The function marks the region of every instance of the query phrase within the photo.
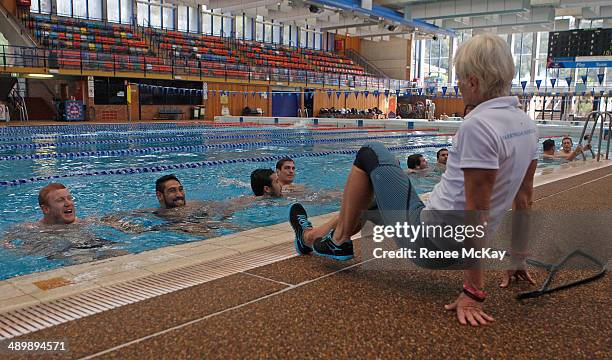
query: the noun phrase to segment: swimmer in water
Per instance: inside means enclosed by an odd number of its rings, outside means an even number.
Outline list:
[[[294,160],[288,157],[284,157],[276,163],[276,173],[283,192],[305,191],[305,187],[302,185],[294,183],[296,169]]]
[[[408,174],[422,174],[428,172],[428,164],[426,158],[421,154],[412,154],[407,158]]]
[[[443,173],[446,169],[446,165],[449,153],[448,149],[444,148],[441,149],[437,151],[436,157],[437,161],[435,165],[434,170],[440,173]]]
[[[107,224],[95,218],[77,219],[75,203],[73,198],[69,191],[62,183],[51,183],[40,190],[38,197],[39,205],[44,217],[36,222],[19,224],[8,230],[4,236],[2,242],[3,246],[30,255],[44,256],[50,259],[61,259],[68,260],[71,264],[101,259],[127,253],[122,250],[114,249],[110,246],[117,243],[98,237],[87,226],[94,224],[106,225],[122,231],[127,231],[117,223]]]
[[[186,233],[204,238],[219,236],[218,229],[244,230],[244,229],[228,221],[236,210],[242,208],[233,202],[186,200],[186,192],[180,180],[173,174],[169,174],[156,179],[155,188],[156,197],[159,203],[159,208],[151,209],[141,209],[119,213],[106,217],[106,220],[118,220],[128,218],[141,218],[151,216],[158,219],[163,219],[165,223],[147,228],[148,231],[169,231]]]

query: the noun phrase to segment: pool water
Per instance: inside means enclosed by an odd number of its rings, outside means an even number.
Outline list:
[[[109,226],[93,222],[82,229],[95,237],[108,240],[105,251],[136,253],[171,245],[201,240],[208,236],[160,228],[166,221],[151,214],[124,215],[135,210],[158,208],[154,186],[156,178],[173,172],[184,185],[187,201],[221,201],[252,195],[249,180],[250,172],[257,168],[274,168],[279,156],[294,155],[297,168],[295,182],[306,186],[307,193],[294,198],[258,201],[233,213],[229,220],[235,227],[215,229],[211,234],[222,235],[245,229],[274,224],[287,221],[289,207],[295,200],[304,201],[311,216],[337,211],[341,200],[337,197],[329,199],[325,194],[342,190],[356,152],[363,143],[374,140],[381,141],[388,147],[397,149],[393,151],[405,169],[407,155],[421,152],[432,166],[436,160],[436,152],[451,143],[451,135],[431,132],[369,132],[356,130],[312,131],[301,129],[271,128],[222,129],[199,126],[168,128],[68,127],[60,129],[44,127],[0,130],[0,195],[4,200],[0,208],[0,233],[5,233],[19,223],[37,221],[42,216],[36,200],[40,188],[51,182],[60,182],[66,185],[74,196],[78,219],[90,219],[116,214],[147,230],[139,233],[126,233]],[[75,249],[79,256],[49,256],[48,252],[28,253],[0,246],[0,279],[58,267],[95,258],[86,254],[100,249]],[[419,193],[431,191],[440,175],[432,173],[414,180]],[[59,240],[48,234],[40,234],[38,242],[46,238]],[[19,250],[20,239],[11,243]],[[406,146],[421,146],[417,149],[407,149]],[[165,171],[160,166],[175,167]],[[45,249],[54,249],[50,243]],[[547,167],[555,164],[543,163]]]

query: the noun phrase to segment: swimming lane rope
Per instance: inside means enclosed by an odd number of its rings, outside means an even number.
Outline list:
[[[160,172],[164,171],[215,166],[228,164],[261,162],[274,161],[288,156],[292,158],[311,157],[318,157],[336,154],[356,154],[358,149],[353,150],[340,150],[321,152],[307,152],[260,157],[232,159],[228,160],[208,161],[163,165],[159,165],[150,167],[128,168],[105,170],[90,172],[79,172],[57,175],[34,177],[27,179],[19,179],[8,181],[0,181],[0,186],[12,186],[43,181],[73,177],[90,176],[102,176]],[[414,150],[412,149],[450,147],[451,143],[438,143],[436,144],[415,145],[392,147],[387,148],[391,151]]]

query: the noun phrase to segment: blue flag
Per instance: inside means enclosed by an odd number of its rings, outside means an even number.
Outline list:
[[[456,97],[458,97],[459,92],[459,88],[456,84],[454,87],[455,98]]]
[[[550,81],[553,89],[555,87],[556,81],[558,79],[554,78],[551,78]]]
[[[603,82],[604,78],[604,74],[602,73],[603,74],[598,74],[597,77],[598,77],[598,81],[600,85],[601,86]]]
[[[521,86],[524,93],[527,83],[527,81],[521,81]]]
[[[535,81],[536,83],[537,89],[539,90],[541,85],[542,81],[543,80],[539,79]]]
[[[587,83],[588,75],[582,75],[581,77],[583,84],[586,84]]]
[[[442,96],[444,97],[446,94],[448,88],[447,86],[443,86],[442,89]]]
[[[569,76],[565,78],[566,82],[568,87],[570,87],[573,79],[571,78],[573,77]]]
[[[364,92],[364,97],[367,98],[369,94],[369,91],[364,91],[363,94]]]

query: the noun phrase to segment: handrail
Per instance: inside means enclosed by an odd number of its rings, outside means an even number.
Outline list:
[[[112,72],[115,77],[120,72],[141,73],[146,77],[147,73],[162,73],[175,76],[188,76],[197,77],[201,79],[210,77],[235,78],[253,81],[264,81],[270,83],[287,82],[285,83],[297,82],[334,87],[356,87],[373,89],[398,88],[408,82],[388,79],[379,79],[374,77],[311,71],[304,70],[262,67],[211,61],[207,60],[192,60],[139,55],[126,55],[63,49],[42,49],[34,47],[29,47],[2,45],[2,56],[5,60],[3,67],[5,71],[13,72],[12,67],[20,67],[80,70],[81,75],[88,70]]]
[[[344,54],[348,54],[349,58],[357,63],[361,66],[365,68],[367,72],[368,72],[379,77],[385,78],[389,78],[382,70],[368,60],[362,55],[355,51],[351,49],[346,49]]]
[[[602,142],[604,137],[604,128],[607,117],[608,121],[608,134],[606,154],[606,160],[609,159],[610,144],[612,136],[612,112],[591,111],[585,120],[578,144],[580,147],[585,138],[585,134],[587,130],[590,120],[593,119],[594,123],[587,141],[587,145],[591,146],[591,151],[592,157],[600,162]],[[596,156],[591,145],[598,123],[601,118],[598,140],[597,154]],[[583,160],[586,160],[586,156],[583,150],[582,153]]]

